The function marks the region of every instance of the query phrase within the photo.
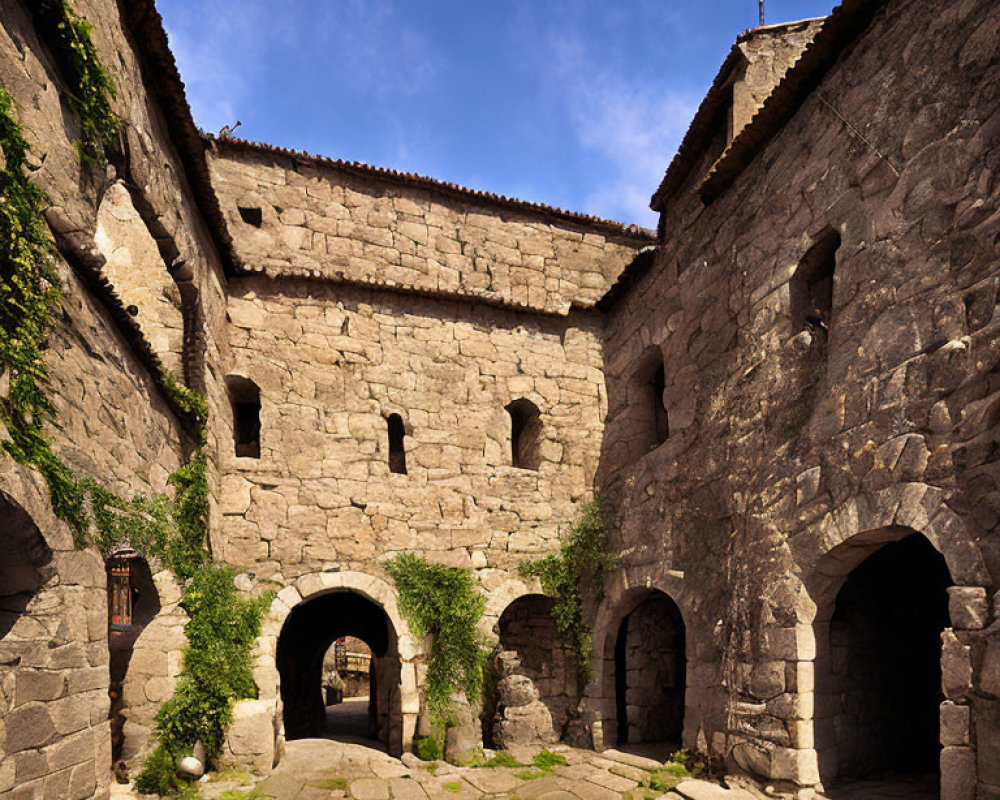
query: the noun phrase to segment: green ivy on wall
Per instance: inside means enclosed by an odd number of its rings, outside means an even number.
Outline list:
[[[607,529],[599,501],[595,499],[584,507],[582,515],[563,541],[559,552],[534,561],[522,563],[519,571],[523,577],[539,576],[544,592],[555,600],[551,613],[558,635],[567,646],[583,683],[588,683],[592,677],[591,644],[590,631],[584,619],[584,599],[600,589],[600,576],[613,565],[613,558],[607,553],[608,541]]]
[[[253,644],[260,632],[261,620],[272,599],[270,595],[254,598],[247,597],[234,587],[235,571],[228,567],[209,563],[196,572],[185,593],[182,604],[191,617],[184,631],[188,639],[182,672],[178,679],[173,697],[161,707],[156,717],[157,748],[148,759],[135,784],[139,792],[166,795],[180,791],[184,784],[177,778],[175,766],[178,759],[191,752],[196,742],[201,741],[210,760],[221,751],[226,729],[231,721],[233,702],[237,699],[256,696],[251,657]]]
[[[471,573],[467,570],[432,563],[413,554],[402,554],[384,564],[398,591],[401,609],[415,636],[431,636],[431,643],[426,678],[425,693],[431,712],[439,717],[446,715],[455,694],[461,691],[473,703],[479,698],[483,681],[483,668],[487,655],[477,625],[482,616],[485,603],[483,596],[476,590]]]
[[[88,164],[104,164],[105,146],[114,142],[122,128],[121,122],[113,110],[112,103],[116,95],[116,88],[113,80],[98,58],[91,36],[92,26],[84,19],[75,14],[67,0],[34,0],[30,5],[36,28],[55,59],[60,72],[67,85],[66,98],[80,125],[80,139],[77,144],[81,160]]]

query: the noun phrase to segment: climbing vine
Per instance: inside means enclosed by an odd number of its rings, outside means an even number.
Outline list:
[[[104,556],[127,541],[145,557],[158,557],[180,578],[189,581],[182,603],[191,618],[185,629],[188,642],[175,696],[162,707],[156,719],[159,743],[139,779],[144,790],[170,794],[180,789],[175,774],[175,761],[201,740],[210,758],[220,750],[235,699],[256,696],[252,667],[252,647],[271,597],[248,598],[235,588],[233,569],[212,563],[206,545],[209,499],[206,443],[207,405],[204,397],[183,386],[161,368],[160,383],[176,407],[193,422],[197,448],[186,463],[169,478],[175,497],[138,495],[127,500],[89,477],[78,478],[53,449],[44,427],[54,421],[55,409],[48,396],[50,378],[43,352],[61,294],[52,244],[43,215],[45,195],[29,177],[28,147],[9,92],[0,84],[0,424],[0,446],[19,463],[36,467],[45,480],[54,512],[70,526],[76,547],[96,546]],[[88,22],[74,15],[65,0],[41,0],[31,7],[40,33],[49,45],[69,86],[69,104],[80,120],[81,139],[77,146],[82,160],[98,164],[121,125],[110,109],[115,86],[94,53]]]
[[[178,680],[173,698],[161,707],[156,717],[157,748],[147,761],[144,769],[136,781],[136,788],[142,793],[172,794],[182,788],[175,771],[176,760],[191,752],[196,742],[201,741],[210,760],[221,751],[226,729],[231,721],[233,703],[236,699],[256,696],[252,659],[252,647],[260,631],[262,616],[272,600],[271,595],[249,598],[234,587],[235,572],[230,567],[212,564],[204,566],[195,573],[181,603],[191,618],[185,629],[188,642],[184,655],[183,670]]]
[[[36,0],[30,4],[36,28],[52,54],[67,86],[66,98],[80,125],[80,139],[77,144],[81,160],[89,164],[103,164],[106,146],[113,143],[121,129],[121,122],[112,109],[112,103],[116,95],[116,88],[113,80],[98,58],[92,39],[90,23],[74,13],[67,0]]]
[[[403,553],[385,564],[399,594],[401,610],[415,635],[431,637],[425,692],[431,712],[439,717],[446,714],[454,695],[461,690],[471,702],[479,697],[483,681],[483,668],[487,655],[477,627],[484,610],[484,598],[475,588],[472,576],[468,570],[431,563],[421,557]]]
[[[539,576],[544,592],[554,600],[551,614],[558,634],[568,648],[583,683],[589,682],[592,673],[590,632],[584,618],[584,600],[598,588],[601,574],[613,565],[612,557],[607,552],[608,540],[607,529],[599,502],[596,498],[584,507],[582,515],[563,541],[559,552],[520,565],[520,572],[523,577]]]

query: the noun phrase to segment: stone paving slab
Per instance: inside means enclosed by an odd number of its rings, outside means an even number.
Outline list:
[[[391,796],[394,800],[426,800],[427,795],[421,785],[414,779],[407,777],[389,778],[389,785]]]

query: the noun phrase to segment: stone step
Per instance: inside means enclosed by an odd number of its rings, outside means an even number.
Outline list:
[[[600,753],[601,757],[623,764],[648,771],[652,771],[657,769],[663,765],[654,759],[627,753],[614,749],[606,749]]]

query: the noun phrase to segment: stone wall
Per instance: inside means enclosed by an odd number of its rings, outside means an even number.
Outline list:
[[[179,604],[183,593],[175,576],[170,571],[160,571],[153,578],[160,609],[155,618],[142,629],[135,641],[122,688],[123,747],[120,756],[135,773],[151,748],[151,738],[155,722],[155,716],[162,704],[171,698],[183,664],[183,651],[187,643],[183,630],[190,617]]]
[[[107,783],[111,757],[108,686],[107,605],[103,562],[94,551],[76,552],[69,529],[51,513],[43,483],[36,474],[7,462],[0,465],[0,532],[5,547],[0,576],[0,794],[12,800],[47,797],[81,800],[99,795]]]
[[[973,728],[942,729],[943,797],[971,797],[978,779],[982,798],[1000,793],[990,746],[997,737],[995,688],[978,660],[988,647],[986,598],[996,590],[1000,567],[996,506],[997,343],[997,147],[1000,13],[994,3],[972,0],[933,10],[891,1],[840,55],[822,81],[720,197],[704,206],[698,187],[715,155],[696,156],[685,184],[662,206],[664,237],[651,269],[633,284],[610,313],[604,350],[609,402],[598,484],[616,514],[621,569],[609,578],[603,614],[609,634],[619,600],[644,584],[670,593],[681,607],[688,634],[688,683],[684,744],[714,748],[757,774],[807,785],[837,777],[837,766],[818,770],[817,751],[831,746],[814,716],[814,675],[827,657],[823,631],[846,575],[886,543],[917,530],[943,554],[960,596],[977,597],[977,614],[953,604],[942,664],[946,695],[955,707],[972,708]],[[792,329],[788,284],[811,247],[833,231],[838,235],[830,324]],[[634,417],[648,414],[647,396],[633,390],[649,348],[656,348],[666,368],[662,398],[669,420],[669,439],[646,453],[629,446]],[[590,706],[606,741],[614,713],[612,684],[603,661]],[[970,718],[949,704],[949,720]]]
[[[182,355],[184,327],[180,291],[168,271],[150,231],[132,202],[127,189],[122,182],[116,182],[107,188],[99,207],[95,240],[106,261],[106,275],[126,306],[130,307],[154,351],[179,380],[183,379]]]
[[[600,447],[603,383],[600,367],[599,320],[582,312],[563,318],[530,317],[462,302],[411,297],[315,282],[245,278],[230,282],[234,373],[253,380],[261,390],[261,458],[236,458],[232,444],[223,449],[222,556],[263,576],[287,578],[332,567],[379,571],[378,559],[403,550],[418,551],[435,560],[478,569],[515,570],[520,559],[549,550],[589,496]],[[541,411],[540,465],[537,470],[511,467],[511,418],[505,407],[518,397],[530,399]],[[389,472],[387,417],[399,413],[405,426],[406,475]]]
[[[195,281],[211,286],[218,261],[196,207],[156,93],[148,91],[133,32],[124,30],[120,6],[112,0],[74,0],[72,7],[92,24],[95,47],[119,87],[114,108],[124,121],[122,171],[82,168],[74,141],[80,132],[62,94],[64,85],[51,56],[36,34],[26,3],[5,3],[0,11],[0,82],[11,93],[38,169],[30,174],[50,203],[48,219],[59,221],[85,248],[72,263],[56,258],[64,293],[46,349],[56,419],[47,430],[56,451],[79,476],[91,476],[122,496],[169,492],[167,477],[183,463],[187,439],[155,376],[149,356],[159,351],[168,368],[180,375],[182,358],[177,313],[171,314],[170,335],[162,338],[150,328],[148,341],[124,320],[121,301],[146,306],[132,298],[120,254],[112,251],[110,267],[99,258],[96,236],[104,242],[116,239],[107,226],[98,234],[98,210],[101,199],[119,193],[118,177],[132,186],[135,204],[126,224],[147,227],[139,259],[145,272],[167,277],[168,253],[184,258]],[[0,489],[26,510],[53,557],[43,573],[44,581],[0,646],[7,651],[0,661],[0,716],[5,730],[0,735],[0,795],[20,798],[105,796],[110,770],[108,610],[103,560],[95,550],[73,551],[67,528],[53,517],[38,475],[14,466],[5,455],[0,461]],[[145,704],[166,696],[147,686],[140,693]],[[144,739],[125,744],[137,748],[145,745]],[[0,538],[5,544],[12,532],[4,529]],[[129,7],[138,13],[142,2]]]
[[[219,140],[211,154],[213,180],[240,258],[249,268],[275,274],[315,276],[413,288],[427,292],[477,295],[537,310],[562,313],[572,305],[590,305],[600,297],[639,248],[651,243],[648,231],[577,215],[551,212],[526,203],[490,201],[484,193],[447,187],[434,181],[289,154],[280,150]]]

